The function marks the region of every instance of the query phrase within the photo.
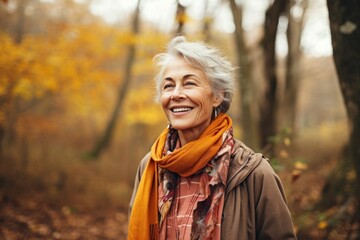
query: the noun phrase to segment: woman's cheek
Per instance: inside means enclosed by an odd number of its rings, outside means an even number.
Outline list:
[[[163,108],[165,108],[168,103],[170,99],[170,97],[168,93],[162,93],[160,97],[160,102]]]

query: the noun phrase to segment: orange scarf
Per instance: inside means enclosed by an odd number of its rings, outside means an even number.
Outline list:
[[[140,181],[130,217],[128,233],[128,240],[159,239],[158,202],[158,166],[177,173],[181,176],[186,177],[190,176],[206,166],[206,165],[218,151],[221,148],[223,139],[222,140],[223,133],[232,127],[232,120],[227,114],[220,114],[204,131],[197,140],[190,142],[182,147],[163,157],[163,151],[169,129],[165,129],[160,135],[151,148],[151,158],[148,162]]]

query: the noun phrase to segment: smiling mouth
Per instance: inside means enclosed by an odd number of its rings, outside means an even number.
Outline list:
[[[175,113],[183,112],[187,112],[193,109],[194,108],[186,107],[180,107],[178,108],[172,108],[171,111]]]

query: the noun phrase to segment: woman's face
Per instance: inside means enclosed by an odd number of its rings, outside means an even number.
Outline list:
[[[164,71],[161,89],[160,101],[169,122],[171,123],[172,127],[180,131],[190,131],[197,134],[198,137],[209,124],[210,124],[213,107],[219,106],[222,100],[214,96],[208,79],[204,72],[198,69],[193,67],[181,58],[175,58],[170,60]]]

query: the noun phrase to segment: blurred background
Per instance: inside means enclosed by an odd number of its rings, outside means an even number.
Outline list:
[[[154,55],[165,50],[167,42],[174,36],[181,34],[192,40],[203,41],[218,48],[237,66],[236,95],[229,113],[234,120],[235,136],[252,148],[265,154],[283,181],[295,227],[300,239],[345,239],[359,224],[343,221],[343,211],[353,217],[356,212],[353,203],[344,192],[352,192],[352,184],[340,184],[334,188],[340,193],[329,192],[331,181],[339,172],[350,182],[357,178],[354,169],[337,167],[343,158],[343,150],[349,137],[346,110],[334,64],[328,10],[325,0],[241,0],[151,0],[1,0],[0,5],[0,137],[0,239],[125,239],[127,228],[127,212],[137,165],[167,123],[161,107],[154,102],[154,72],[152,61]]]

